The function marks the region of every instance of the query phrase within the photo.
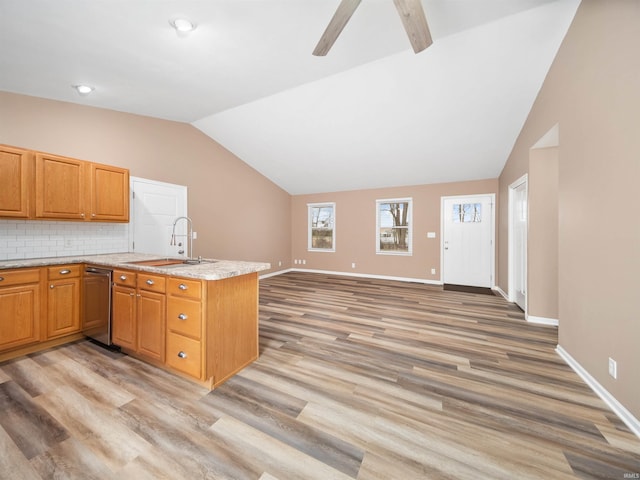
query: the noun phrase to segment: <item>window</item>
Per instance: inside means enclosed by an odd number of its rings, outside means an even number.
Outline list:
[[[377,210],[377,219],[376,238],[377,246],[376,253],[385,254],[411,255],[412,251],[412,244],[411,240],[412,236],[412,198],[403,198],[405,199],[376,200]]]
[[[453,204],[453,218],[452,216],[453,223],[478,223],[482,221],[482,203],[466,203],[464,204]]]
[[[324,203],[322,204],[308,204],[308,250],[313,251],[326,251],[335,252],[335,203]]]

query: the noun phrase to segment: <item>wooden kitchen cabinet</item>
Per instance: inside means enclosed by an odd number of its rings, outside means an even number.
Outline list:
[[[166,365],[199,380],[204,380],[203,375],[206,367],[203,363],[204,355],[202,338],[204,305],[202,299],[202,281],[177,278],[169,278],[167,292],[167,328],[166,351]]]
[[[166,365],[172,369],[188,375],[212,388],[220,384],[258,358],[259,351],[258,340],[258,286],[257,273],[217,280],[204,281],[169,277],[167,291],[167,338]]]
[[[129,171],[123,168],[93,163],[91,163],[89,168],[90,182],[89,190],[90,214],[90,219],[94,221],[106,221],[129,222]]]
[[[88,162],[71,158],[43,153],[35,153],[35,214],[37,218],[125,222],[129,221],[129,173],[127,169]]]
[[[112,289],[112,342],[120,347],[158,362],[164,362],[165,354],[165,328],[166,314],[165,277],[158,275],[122,270],[114,270],[113,275],[114,285]]]
[[[30,214],[30,196],[29,194],[33,176],[32,169],[32,153],[26,150],[5,146],[0,146],[0,217],[23,218],[28,218]]]
[[[0,270],[0,351],[10,350],[14,348],[39,342],[40,338],[41,312],[41,273],[39,268],[31,269]]]
[[[111,222],[129,222],[129,171],[123,168],[4,145],[0,145],[0,218],[15,218]]]
[[[62,265],[48,268],[47,319],[47,338],[52,338],[64,335],[80,332],[80,265]]]
[[[120,347],[134,351],[137,351],[137,326],[136,319],[137,311],[136,294],[137,296],[136,287],[137,277],[135,272],[119,270],[113,270],[112,303],[112,342]]]
[[[165,325],[166,299],[164,293],[158,293],[141,289],[139,291],[137,299],[138,347],[138,353],[159,361],[164,363],[165,353]]]
[[[43,153],[36,153],[35,158],[36,162],[35,177],[35,216],[39,218],[60,219],[70,219],[83,220],[85,216],[85,197],[86,183],[85,170],[86,162],[79,160]]]

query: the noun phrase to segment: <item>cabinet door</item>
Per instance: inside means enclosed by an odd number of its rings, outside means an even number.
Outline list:
[[[9,147],[0,146],[0,217],[27,218],[29,215],[29,185],[32,180],[30,164],[31,156],[28,151]]]
[[[41,153],[36,153],[36,206],[35,212],[37,218],[48,218],[85,219],[85,207],[84,202],[86,187],[84,170],[86,162],[74,159]]]
[[[137,350],[136,300],[136,292],[134,288],[121,286],[116,285],[112,287],[112,342],[121,347],[133,350]]]
[[[0,351],[40,341],[40,287],[38,283],[27,285],[19,285],[10,287],[0,288]]]
[[[47,299],[47,334],[48,338],[79,332],[80,330],[80,297],[79,293],[80,289],[80,278],[70,278],[66,279],[49,281],[49,287]]]
[[[166,300],[164,293],[159,293],[140,290],[137,299],[138,348],[139,353],[156,360],[163,362],[164,360]]]
[[[121,168],[98,164],[90,164],[91,220],[129,222],[129,171],[125,169]]]

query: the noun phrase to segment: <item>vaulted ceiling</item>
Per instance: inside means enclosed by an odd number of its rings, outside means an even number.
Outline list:
[[[422,0],[434,43],[425,51],[414,55],[392,0],[363,0],[326,58],[310,55],[340,0],[0,0],[0,90],[190,123],[292,194],[494,178],[500,173],[576,11],[579,0]],[[168,22],[183,15],[197,24],[196,31],[179,37]],[[71,85],[88,84],[96,88],[90,95],[80,97]]]

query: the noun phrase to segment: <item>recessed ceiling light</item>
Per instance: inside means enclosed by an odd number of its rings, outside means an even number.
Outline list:
[[[91,93],[94,89],[94,87],[82,84],[77,84],[79,85],[73,85],[73,87],[80,95],[85,96]]]
[[[197,25],[189,20],[181,17],[182,18],[176,18],[169,21],[170,25],[179,33],[187,33],[195,30]]]

